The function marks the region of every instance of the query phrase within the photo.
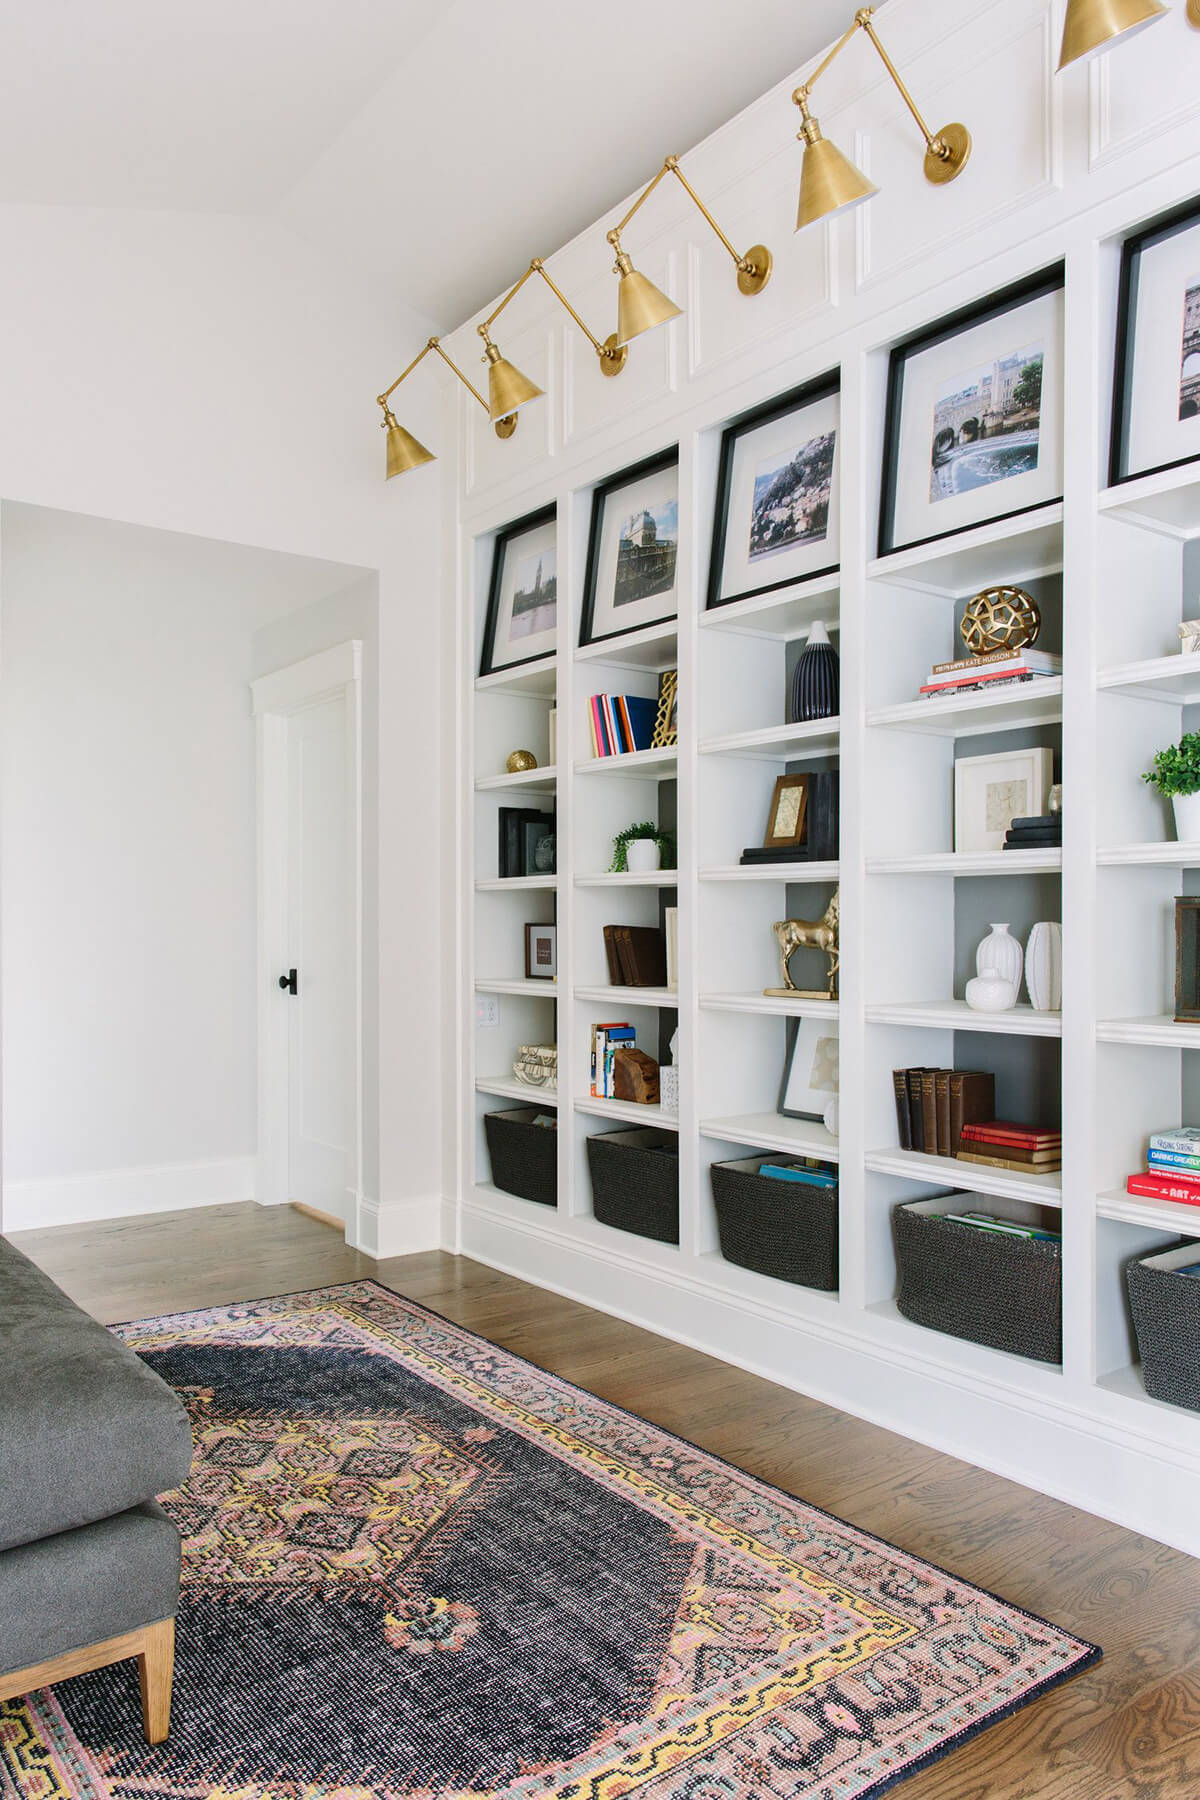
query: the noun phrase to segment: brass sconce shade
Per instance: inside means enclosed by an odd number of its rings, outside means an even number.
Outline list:
[[[398,423],[391,411],[385,404],[383,425],[386,431],[386,446],[387,460],[386,475],[388,479],[435,459],[434,454]]]
[[[681,309],[643,274],[634,268],[627,254],[618,249],[615,267],[619,275],[616,343],[623,346],[636,337],[682,315]]]
[[[1068,0],[1058,67],[1059,72],[1074,62],[1089,58],[1105,48],[1116,38],[1136,32],[1166,15],[1168,9],[1158,0]]]
[[[598,358],[601,371],[605,376],[616,376],[624,366],[628,352],[611,336],[602,344],[594,335],[546,270],[542,259],[534,258],[515,284],[477,329],[484,343],[485,357],[489,365],[489,414],[500,436],[510,435],[516,424],[516,412],[519,407],[542,395],[543,391],[502,356],[490,338],[490,326],[532,276],[540,276],[589,341]]]
[[[485,353],[488,364],[489,416],[493,423],[497,423],[515,414],[520,406],[542,395],[543,391],[500,354],[499,350],[488,340],[485,346]]]
[[[804,144],[796,227],[797,231],[818,220],[856,205],[869,198],[879,190],[833,143],[823,137],[817,122],[808,112],[806,101],[797,100],[802,110],[803,125],[799,137]]]

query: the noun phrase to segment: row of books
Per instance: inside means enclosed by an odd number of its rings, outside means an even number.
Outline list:
[[[933,664],[928,680],[920,689],[921,696],[929,697],[990,688],[1020,682],[1028,682],[1062,675],[1062,659],[1059,655],[1029,648],[1012,652],[1000,651],[980,656]]]
[[[957,1155],[958,1160],[1024,1173],[1049,1174],[1061,1170],[1061,1131],[1055,1128],[1027,1126],[1013,1122],[994,1119],[964,1126]]]
[[[1129,1175],[1126,1183],[1127,1191],[1134,1196],[1200,1206],[1200,1127],[1180,1125],[1151,1135],[1146,1160],[1146,1171]]]
[[[995,1078],[992,1072],[919,1066],[893,1071],[900,1148],[951,1157],[957,1154],[965,1126],[992,1119],[995,1112]]]
[[[657,715],[657,705],[655,700],[639,696],[596,694],[589,700],[589,716],[594,756],[605,757],[647,750],[652,747]]]
[[[603,935],[610,983],[615,986],[661,988],[668,985],[667,946],[665,932],[658,927],[603,925]]]
[[[813,1158],[795,1159],[773,1159],[760,1164],[757,1171],[759,1176],[816,1187],[828,1191],[838,1188],[838,1167]]]
[[[613,1062],[617,1048],[636,1046],[636,1030],[626,1021],[593,1024],[591,1029],[590,1092],[593,1098],[615,1098]]]
[[[940,1215],[944,1220],[977,1229],[1002,1235],[1019,1237],[1027,1240],[1061,1242],[1061,1234],[1043,1228],[1019,1224],[981,1211],[971,1211],[962,1213],[951,1213]]]

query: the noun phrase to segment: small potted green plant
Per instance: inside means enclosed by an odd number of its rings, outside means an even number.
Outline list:
[[[610,873],[652,873],[664,867],[671,868],[674,862],[673,838],[652,822],[644,821],[629,826],[615,836]]]
[[[1171,800],[1174,813],[1177,839],[1184,842],[1200,842],[1200,733],[1192,732],[1183,735],[1179,742],[1155,753],[1152,769],[1143,775],[1143,779]]]

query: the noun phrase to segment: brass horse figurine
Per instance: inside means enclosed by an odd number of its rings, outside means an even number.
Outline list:
[[[828,999],[836,999],[840,963],[839,944],[839,891],[835,890],[824,915],[818,920],[786,920],[775,923],[773,928],[779,947],[782,967],[783,987],[768,992],[784,995],[805,993],[792,982],[789,966],[792,955],[800,947],[816,948],[831,958],[828,976]]]

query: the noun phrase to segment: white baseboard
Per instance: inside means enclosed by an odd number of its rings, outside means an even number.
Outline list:
[[[464,1201],[461,1211],[461,1254],[718,1358],[923,1444],[1200,1557],[1200,1458],[1089,1415],[1068,1403],[1039,1400],[980,1381],[965,1371],[955,1373],[916,1350],[883,1345],[847,1327],[812,1326],[805,1318],[758,1306],[701,1278],[602,1254],[591,1245]]]
[[[441,1247],[442,1203],[439,1195],[381,1202],[364,1195],[358,1202],[354,1245],[365,1254],[377,1260],[432,1250]]]
[[[68,1177],[5,1182],[0,1217],[5,1231],[35,1229],[253,1200],[255,1196],[255,1159],[252,1155],[196,1162],[109,1170]]]

